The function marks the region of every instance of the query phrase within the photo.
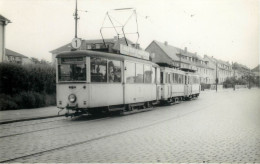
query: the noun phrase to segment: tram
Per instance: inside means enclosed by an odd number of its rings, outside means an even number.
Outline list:
[[[96,114],[105,112],[128,111],[137,108],[141,108],[148,107],[159,102],[161,98],[160,92],[161,88],[160,83],[160,67],[156,64],[150,61],[149,62],[149,57],[145,59],[126,55],[86,50],[83,51],[76,51],[64,52],[57,55],[57,107],[61,109],[66,109],[69,111],[74,111],[76,115],[86,113]]]
[[[198,97],[200,92],[199,76],[197,74],[190,72],[185,72],[176,68],[172,68],[163,66],[160,67],[161,73],[161,82],[160,80],[162,93],[161,94],[161,102],[168,103],[175,103],[183,100],[187,100]]]

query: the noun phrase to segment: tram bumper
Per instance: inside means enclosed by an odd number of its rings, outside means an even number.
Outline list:
[[[77,103],[75,104],[67,104],[66,109],[69,110],[74,110],[78,109],[78,104]]]

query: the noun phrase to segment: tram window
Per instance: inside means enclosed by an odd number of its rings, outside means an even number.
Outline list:
[[[161,77],[160,75],[161,79],[160,80],[161,84],[163,84],[164,73],[162,71],[161,73]]]
[[[152,67],[152,76],[151,74],[152,83],[156,83],[155,78],[155,69],[156,68]]]
[[[91,58],[91,82],[107,82],[107,73],[106,75],[107,69],[107,61],[106,59],[98,58]]]
[[[182,82],[182,75],[179,75],[178,78],[178,83],[181,84]]]
[[[143,83],[143,75],[144,77],[143,73],[144,75],[143,70],[144,72],[143,68],[143,64],[136,63],[136,72],[135,79],[135,83]]]
[[[151,83],[152,81],[152,71],[150,66],[146,65],[144,65],[144,83]]]
[[[71,59],[67,59],[60,62],[59,62],[60,64],[58,66],[58,77],[59,81],[86,81],[86,66],[85,62],[83,58],[75,58]]]
[[[108,62],[108,82],[112,83],[115,82],[121,82],[121,63],[120,61],[110,60]]]
[[[177,73],[175,73],[175,76],[174,83],[178,83],[178,77],[179,77]]]
[[[170,77],[170,73],[167,73],[168,80],[167,80],[170,85],[171,82]]]
[[[125,69],[126,84],[127,83],[134,83],[135,79],[135,63],[125,62],[126,71]]]
[[[159,84],[160,82],[160,68],[158,66],[156,69],[156,83]]]

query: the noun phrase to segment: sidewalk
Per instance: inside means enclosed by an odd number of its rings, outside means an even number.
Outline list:
[[[49,107],[37,108],[33,109],[29,109],[13,110],[0,111],[0,124],[2,124],[14,122],[30,120],[41,119],[55,117],[63,116],[63,118],[66,111],[66,110],[61,111],[59,116],[58,113],[60,110],[55,106],[51,106]]]

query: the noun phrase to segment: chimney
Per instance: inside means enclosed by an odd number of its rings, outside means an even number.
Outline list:
[[[185,53],[187,53],[187,47],[185,47],[184,50]]]
[[[166,42],[165,40],[164,45],[167,46],[168,44],[167,40]]]

